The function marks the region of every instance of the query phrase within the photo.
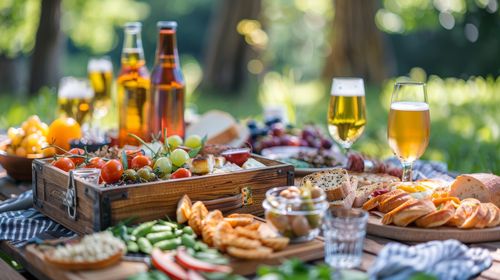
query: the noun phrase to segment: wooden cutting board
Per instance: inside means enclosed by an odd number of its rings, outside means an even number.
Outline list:
[[[36,245],[28,245],[25,250],[26,257],[27,261],[43,273],[52,279],[63,280],[93,280],[97,279],[102,280],[114,280],[123,279],[141,272],[147,271],[148,267],[145,263],[137,262],[122,261],[117,264],[104,269],[79,271],[70,271],[61,269],[45,262],[43,253],[37,249]]]
[[[373,235],[396,240],[408,242],[423,242],[435,240],[440,240],[455,239],[465,243],[476,243],[494,241],[500,241],[500,226],[492,228],[478,229],[459,229],[455,227],[441,227],[428,229],[415,227],[415,226],[402,227],[391,225],[385,225],[381,223],[381,218],[370,213],[367,226],[367,233]]]
[[[311,241],[303,243],[292,243],[283,250],[278,252],[274,252],[269,258],[256,260],[244,260],[232,258],[230,264],[236,274],[245,275],[251,275],[256,273],[258,266],[263,265],[278,265],[287,259],[296,258],[306,262],[318,260],[323,260],[324,254],[324,240],[322,237],[318,237]]]

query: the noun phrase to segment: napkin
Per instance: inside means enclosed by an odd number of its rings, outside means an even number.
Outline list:
[[[29,208],[25,210],[8,211],[0,213],[0,240],[6,240],[17,247],[21,247],[37,236],[44,233],[50,232],[52,236],[67,237],[75,236],[75,233],[67,229],[44,215],[33,208]],[[21,200],[32,195],[32,191],[28,191],[15,198],[9,199],[0,203],[0,205],[5,205],[14,204]]]
[[[383,248],[378,257],[375,263],[369,271],[370,279],[375,279],[398,280],[409,279],[415,272],[423,272],[444,280],[449,280],[468,279],[480,273],[489,267],[492,263],[492,259],[488,250],[481,248],[470,248],[456,240],[451,239],[444,241],[433,241],[413,246],[409,246],[398,243],[390,243]]]

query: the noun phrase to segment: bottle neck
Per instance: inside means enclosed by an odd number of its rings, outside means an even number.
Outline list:
[[[170,65],[170,67],[179,67],[179,60],[176,39],[176,31],[173,29],[160,29],[158,39],[156,54],[156,63],[165,63]]]
[[[122,63],[122,66],[136,67],[140,67],[145,65],[144,53],[142,45],[141,35],[140,31],[135,31],[131,32],[126,30],[125,33],[125,37],[124,42],[121,59]]]

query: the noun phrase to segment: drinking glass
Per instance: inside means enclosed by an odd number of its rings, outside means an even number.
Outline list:
[[[93,57],[89,59],[88,66],[88,77],[94,93],[93,103],[94,107],[94,112],[93,116],[94,120],[99,121],[108,114],[111,104],[111,94],[113,78],[113,66],[111,60],[107,55],[102,57]]]
[[[59,114],[64,116],[73,118],[81,125],[89,123],[93,110],[92,98],[95,96],[88,80],[74,77],[63,77],[60,81],[58,92],[58,100]]]
[[[413,177],[412,174],[412,168],[413,162],[421,156],[425,151],[428,145],[430,136],[430,119],[429,106],[427,100],[426,87],[424,83],[414,82],[397,82],[394,87],[388,121],[388,130],[387,134],[389,146],[402,163],[403,169],[402,181],[407,182],[411,182]]]
[[[99,185],[99,181],[101,170],[96,168],[79,168],[72,171],[75,179],[78,178],[91,184],[98,185]]]
[[[364,81],[360,78],[334,78],[332,84],[331,94],[328,113],[328,126],[329,132],[333,139],[345,149],[347,154],[353,144],[362,134],[366,125],[365,98]]]
[[[361,264],[364,240],[366,233],[366,226],[368,217],[368,213],[361,209],[351,209],[339,208],[328,211],[324,220],[323,229],[325,244],[325,262],[333,268],[336,273],[340,273],[340,269],[353,269]]]

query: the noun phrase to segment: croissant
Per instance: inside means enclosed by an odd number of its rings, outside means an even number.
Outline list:
[[[441,226],[445,224],[454,216],[455,212],[455,208],[452,201],[448,201],[444,203],[442,208],[434,212],[432,212],[424,216],[417,219],[414,223],[419,227],[428,228],[437,227]]]

